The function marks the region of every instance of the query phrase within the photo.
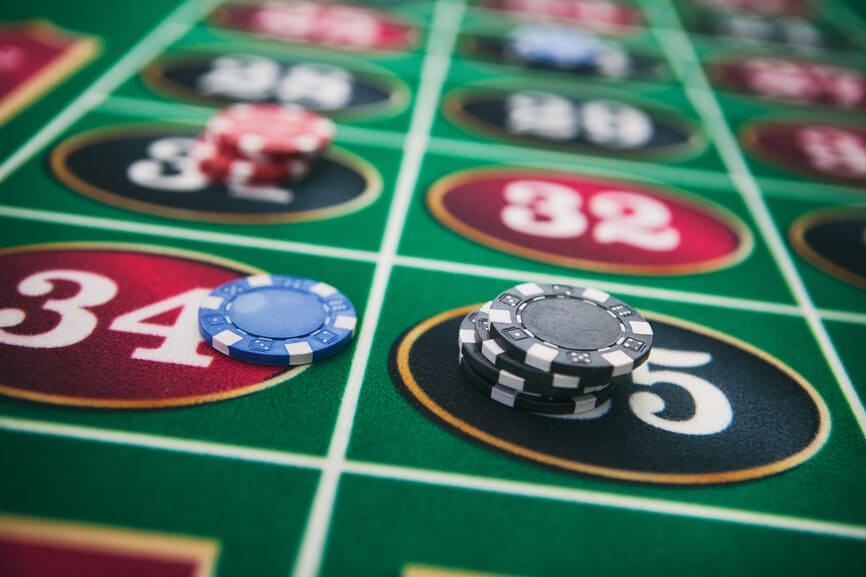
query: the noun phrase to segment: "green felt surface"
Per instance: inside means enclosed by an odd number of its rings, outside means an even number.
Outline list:
[[[862,188],[815,182],[742,153],[735,140],[740,127],[756,118],[824,119],[863,124],[862,114],[780,103],[704,88],[707,61],[736,54],[785,53],[778,48],[747,47],[701,35],[684,35],[679,23],[697,10],[688,1],[624,2],[642,8],[647,25],[622,40],[630,49],[664,59],[659,75],[632,81],[581,79],[471,58],[461,43],[469,34],[501,35],[516,21],[473,2],[370,2],[417,27],[418,42],[404,52],[355,53],[279,43],[219,29],[209,21],[199,0],[78,4],[41,0],[4,6],[4,23],[40,19],[101,41],[100,55],[0,126],[0,250],[49,243],[124,244],[189,251],[273,273],[306,276],[335,285],[354,302],[360,321],[355,341],[347,350],[263,391],[225,401],[168,409],[128,410],[64,407],[0,395],[0,522],[4,514],[211,539],[220,545],[215,575],[371,576],[398,577],[407,565],[536,577],[583,575],[775,575],[855,574],[866,561],[866,420],[862,399],[866,398],[866,290],[829,275],[800,256],[788,242],[788,231],[801,214],[866,202]],[[388,355],[411,327],[445,311],[479,303],[516,284],[537,280],[599,285],[644,312],[668,315],[739,340],[790,367],[814,389],[829,411],[829,437],[816,453],[795,467],[746,481],[702,486],[631,482],[540,466],[456,434],[422,412],[394,382]],[[322,62],[357,70],[395,86],[402,97],[377,113],[337,115],[336,147],[366,161],[382,186],[370,204],[342,215],[298,222],[225,223],[133,210],[85,196],[58,179],[49,166],[55,145],[93,129],[159,124],[176,129],[200,130],[216,107],[153,85],[143,76],[149,66],[189,55],[239,52]],[[718,270],[676,275],[636,275],[564,267],[484,246],[447,228],[427,209],[426,193],[442,177],[467,169],[518,166],[645,184],[735,215],[755,242],[743,260]],[[444,101],[470,88],[559,89],[578,95],[627,101],[680,115],[701,135],[694,149],[668,157],[635,157],[534,146],[465,127],[445,111]],[[825,0],[818,14],[864,46],[862,5]],[[823,59],[863,69],[862,49],[823,54]],[[707,99],[718,104],[724,118],[708,118]],[[751,199],[744,178],[757,184],[759,195]],[[675,47],[684,40],[701,62]],[[747,174],[732,173],[740,154]],[[740,382],[760,394],[761,382]],[[0,283],[17,283],[0,272]]]

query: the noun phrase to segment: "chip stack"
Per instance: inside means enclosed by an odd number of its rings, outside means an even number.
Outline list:
[[[600,407],[612,397],[617,379],[628,374],[648,359],[654,333],[649,323],[633,308],[600,290],[565,285],[527,283],[511,288],[468,315],[461,322],[458,339],[460,364],[467,381],[493,400],[510,407],[543,414],[578,415]]]
[[[200,170],[213,182],[228,184],[255,185],[276,185],[294,182],[301,179],[310,173],[317,157],[329,146],[335,136],[335,125],[330,119],[300,107],[290,107],[277,104],[237,104],[219,111],[208,123],[206,130],[191,147],[190,154],[197,162]]]

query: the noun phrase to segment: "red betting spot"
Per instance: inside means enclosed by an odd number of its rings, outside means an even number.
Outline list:
[[[714,82],[721,87],[770,99],[802,104],[818,104],[845,109],[866,109],[866,76],[857,70],[826,64],[790,58],[761,56],[731,59],[712,64],[710,74]]]
[[[248,33],[286,42],[318,45],[349,50],[402,50],[410,48],[417,40],[412,26],[380,11],[348,5],[302,1],[276,3],[271,2],[251,3],[229,3],[222,6],[214,13],[213,21],[218,25]]]
[[[126,577],[144,577],[155,575],[162,577],[191,577],[211,575],[219,549],[219,543],[208,539],[163,533],[147,532],[117,527],[0,514],[0,571],[4,576],[29,577],[86,575],[92,577],[112,575],[122,575]]]
[[[431,191],[428,201],[431,211],[447,226],[468,237],[498,249],[537,260],[577,268],[641,274],[681,274],[723,268],[743,258],[751,248],[751,236],[746,227],[721,208],[688,200],[680,196],[627,182],[608,181],[546,171],[470,171],[439,182]]]
[[[0,557],[3,561],[1,566],[17,577],[42,577],[50,575],[123,575],[127,577],[145,577],[158,574],[163,577],[194,577],[201,574],[194,560],[188,559],[154,558],[151,552],[138,555],[99,549],[99,545],[95,543],[88,546],[54,545],[28,543],[14,540],[6,541],[0,540]]]
[[[287,376],[283,368],[251,365],[230,359],[209,348],[198,335],[197,306],[214,286],[249,273],[185,256],[147,252],[143,249],[56,247],[52,246],[0,252],[0,367],[0,392],[18,397],[63,404],[116,407],[145,407],[193,404],[237,396],[259,390]]]
[[[742,136],[745,147],[758,157],[784,169],[834,183],[856,186],[866,186],[866,128],[822,123],[794,122],[760,122],[747,127]]]
[[[557,22],[579,25],[599,32],[611,34],[624,34],[632,32],[643,23],[639,8],[611,0],[485,0],[482,4],[485,8],[503,12],[524,18],[529,18],[559,21]]]
[[[90,39],[66,33],[44,22],[29,23],[0,26],[0,123],[39,94],[46,91],[54,84],[92,57],[97,52],[97,44]]]

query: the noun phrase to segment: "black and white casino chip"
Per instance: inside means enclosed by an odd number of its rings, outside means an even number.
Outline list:
[[[554,397],[570,397],[584,393],[588,389],[607,384],[611,379],[593,379],[553,372],[545,372],[527,365],[509,356],[499,344],[490,336],[487,313],[491,303],[489,302],[479,309],[471,312],[462,319],[458,338],[461,355],[472,368],[486,379],[519,391]]]
[[[512,288],[500,294],[491,304],[488,314],[491,334],[504,350],[515,359],[544,372],[557,372],[589,378],[610,378],[627,374],[647,360],[652,344],[653,331],[649,323],[630,306],[600,290],[566,285],[526,283]]]
[[[566,397],[554,398],[517,391],[506,386],[487,380],[467,363],[464,358],[460,364],[464,377],[476,388],[491,399],[501,404],[512,408],[545,415],[579,415],[587,413],[604,405],[611,397],[615,388],[613,383],[597,387],[581,395],[570,398]]]

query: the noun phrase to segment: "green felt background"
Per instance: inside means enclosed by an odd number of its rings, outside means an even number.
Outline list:
[[[783,244],[816,310],[805,310],[791,290],[754,213],[731,178],[719,148],[689,93],[702,73],[694,62],[666,62],[662,76],[635,82],[568,80],[553,72],[534,73],[454,54],[441,96],[466,85],[528,87],[567,85],[570,90],[629,99],[680,112],[702,130],[707,145],[679,158],[629,159],[525,147],[460,127],[437,106],[398,239],[384,237],[389,216],[403,217],[394,200],[422,75],[434,9],[428,2],[372,2],[419,26],[419,45],[404,53],[348,54],[280,44],[215,29],[201,18],[155,57],[170,57],[190,50],[239,51],[313,58],[352,65],[398,82],[410,94],[404,104],[385,113],[338,118],[337,146],[365,159],[382,177],[382,193],[369,207],[335,218],[288,224],[218,224],[129,211],[84,197],[57,180],[47,168],[54,144],[93,128],[157,122],[200,128],[214,108],[151,89],[135,69],[107,98],[79,115],[0,182],[0,248],[54,242],[119,242],[172,247],[226,258],[271,272],[316,277],[336,285],[353,300],[363,325],[373,322],[369,358],[358,355],[360,343],[275,387],[236,399],[194,407],[141,411],[68,409],[0,397],[0,512],[210,538],[221,542],[217,575],[290,575],[301,551],[321,480],[336,466],[340,474],[321,547],[313,549],[322,576],[397,577],[407,564],[540,577],[587,575],[779,575],[852,574],[866,564],[866,440],[851,403],[806,318],[812,314],[825,329],[856,394],[866,398],[866,292],[820,271]],[[504,456],[446,431],[409,404],[392,383],[387,358],[395,341],[412,326],[446,310],[485,301],[509,286],[541,277],[617,286],[636,308],[676,316],[736,337],[784,361],[814,386],[829,408],[832,425],[829,440],[815,456],[791,471],[751,481],[710,487],[647,485],[565,473]],[[447,229],[426,209],[425,194],[434,181],[462,169],[516,165],[641,182],[728,209],[751,231],[756,245],[743,261],[718,271],[676,276],[640,276],[563,268],[484,247]],[[4,162],[143,38],[178,3],[171,1],[66,3],[38,0],[4,6],[2,21],[42,19],[102,41],[100,56],[0,126],[0,162]],[[771,222],[783,241],[797,216],[825,207],[866,202],[863,189],[811,182],[747,156],[746,161],[762,191]],[[843,119],[863,123],[862,115],[801,108],[721,92],[715,95],[733,132],[750,119],[775,116]],[[651,24],[625,40],[634,49],[669,58],[661,41],[672,23],[666,2],[630,2],[642,5]],[[360,367],[359,396],[345,453],[326,461],[351,370]],[[467,8],[461,23],[463,33],[502,33],[512,22],[475,4]],[[865,26],[838,0],[826,0],[820,13],[863,41]],[[370,298],[382,245],[396,244],[396,256],[388,259],[381,310]],[[743,52],[745,48],[705,37],[693,37],[695,51],[703,59]],[[282,240],[338,251],[332,255],[287,248]],[[863,67],[862,52],[831,55],[841,63]]]

